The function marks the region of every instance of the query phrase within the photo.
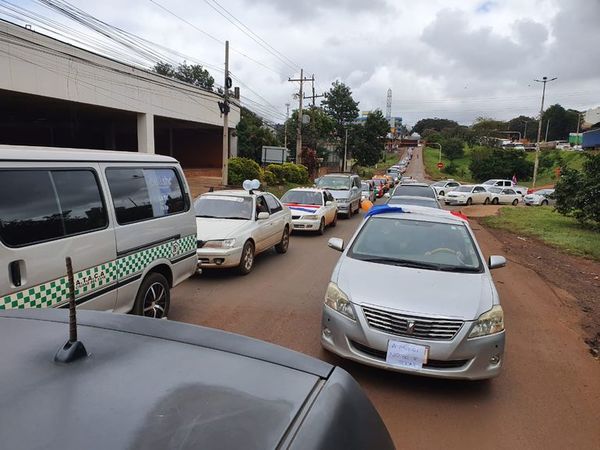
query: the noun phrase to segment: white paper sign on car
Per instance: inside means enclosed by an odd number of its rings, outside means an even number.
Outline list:
[[[423,364],[427,362],[428,352],[428,347],[399,341],[389,340],[386,358],[386,363],[394,366],[412,369],[422,369]]]

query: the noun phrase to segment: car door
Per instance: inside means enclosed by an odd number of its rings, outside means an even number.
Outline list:
[[[487,197],[488,193],[484,188],[480,186],[476,186],[473,190],[473,203],[483,203]]]
[[[337,213],[337,207],[335,201],[335,200],[331,195],[330,193],[325,191],[324,193],[323,191],[325,209],[326,209],[327,218],[326,220],[328,224],[334,221],[335,217]],[[329,205],[326,204],[329,203]]]
[[[269,237],[269,241],[270,245],[276,245],[281,241],[286,223],[285,216],[286,215],[280,202],[272,194],[266,193],[264,195],[270,214],[269,220],[271,223],[270,227],[271,229],[271,233]]]
[[[503,189],[502,194],[501,203],[505,203],[507,204],[511,203],[516,199],[518,199],[519,195],[512,189]]]
[[[71,257],[75,281],[75,297],[82,309],[113,310],[117,296],[116,262],[116,244],[112,220],[107,208],[106,189],[102,183],[98,164],[91,163],[52,162],[40,167],[33,167],[17,162],[0,167],[0,215],[3,223],[0,229],[0,262],[3,267],[0,273],[0,309],[52,307],[63,305],[68,301],[68,289],[65,257]]]
[[[273,229],[273,222],[271,216],[267,219],[258,219],[258,214],[262,212],[271,214],[263,194],[255,197],[255,231],[252,233],[255,241],[255,249],[256,253],[260,253],[271,246],[270,243],[274,234]]]

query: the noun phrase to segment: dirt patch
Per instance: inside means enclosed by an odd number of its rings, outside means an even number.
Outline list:
[[[460,208],[460,211],[468,217],[473,218],[485,217],[498,215],[498,213],[501,207],[506,205],[472,205],[470,206],[465,206]]]
[[[600,263],[580,257],[568,255],[534,238],[521,236],[502,230],[484,227],[502,243],[504,253],[507,258],[533,270],[554,287],[559,298],[566,303],[574,303],[581,312],[581,324],[585,337],[585,341],[590,348],[590,352],[597,358],[600,354]]]

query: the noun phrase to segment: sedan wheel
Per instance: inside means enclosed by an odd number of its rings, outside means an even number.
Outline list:
[[[332,222],[330,224],[331,227],[335,227],[337,224],[337,211],[336,211],[333,218]]]
[[[325,232],[325,218],[322,218],[320,222],[320,224],[319,228],[317,232],[318,234],[323,235]]]
[[[445,195],[444,191],[440,191],[439,196],[443,197]]]
[[[472,198],[468,198],[466,204],[468,206],[472,205]]]
[[[243,275],[250,273],[253,268],[254,264],[254,248],[253,243],[249,241],[245,243],[243,248],[240,263],[238,267],[238,272]]]
[[[484,201],[484,205],[488,205],[490,202],[489,198],[486,198]]]
[[[517,206],[519,202],[518,203],[518,199],[514,199],[512,203],[513,206]]]
[[[498,205],[499,204],[499,200],[498,198],[494,198],[492,201],[493,206],[494,205]]]
[[[548,205],[548,201],[547,200],[543,200],[541,203],[542,206],[546,206]]]
[[[277,253],[283,254],[287,252],[289,245],[289,228],[286,226],[284,229],[282,237],[280,243],[275,246]]]

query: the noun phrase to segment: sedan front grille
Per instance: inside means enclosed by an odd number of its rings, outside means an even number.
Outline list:
[[[450,340],[454,338],[462,326],[464,322],[457,320],[417,317],[378,309],[371,307],[363,307],[363,311],[367,320],[369,327],[388,333],[392,334],[420,339],[437,340]]]
[[[292,219],[295,220],[300,219],[301,216],[299,215],[292,215]]]

